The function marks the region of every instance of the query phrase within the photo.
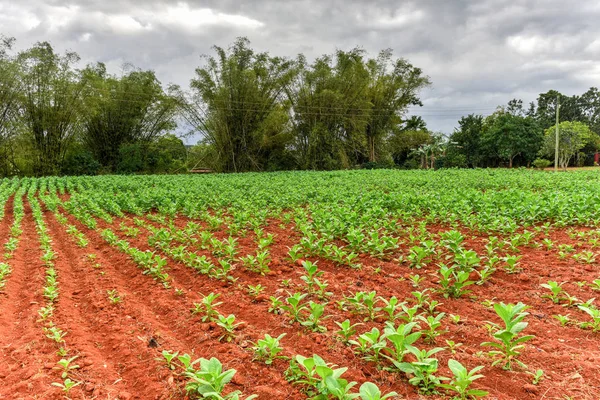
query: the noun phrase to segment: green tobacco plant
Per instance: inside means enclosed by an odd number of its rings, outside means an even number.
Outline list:
[[[64,359],[64,358],[57,362],[58,366],[57,369],[61,370],[61,378],[64,379],[68,377],[69,372],[80,368],[80,366],[72,363],[72,362],[78,358],[78,356],[74,356],[68,359]]]
[[[221,294],[210,293],[202,298],[202,303],[194,303],[194,308],[192,311],[193,314],[205,314],[202,318],[202,322],[210,321],[214,320],[219,313],[214,308],[222,304],[222,302],[214,302]]]
[[[525,369],[527,367],[515,357],[520,356],[520,352],[524,347],[524,342],[534,339],[533,335],[520,336],[519,334],[529,325],[522,320],[529,314],[523,311],[529,308],[522,303],[514,304],[495,303],[494,306],[495,311],[504,323],[504,328],[490,322],[494,331],[492,335],[498,342],[484,342],[481,346],[488,346],[497,349],[489,352],[490,356],[496,359],[492,365],[497,365],[502,364],[504,369],[510,370],[514,362]]]
[[[318,332],[324,332],[328,329],[324,326],[320,324],[323,318],[328,318],[323,316],[325,309],[326,304],[322,304],[311,301],[308,304],[308,314],[305,320],[301,321],[301,325],[305,326],[313,331]]]
[[[441,384],[442,380],[446,380],[447,378],[435,376],[435,374],[438,370],[438,359],[431,357],[435,354],[443,350],[443,348],[434,348],[428,351],[426,350],[420,350],[412,346],[409,351],[416,359],[416,361],[406,362],[399,362],[393,359],[392,362],[397,369],[412,376],[408,382],[415,386],[418,386],[421,391],[425,393],[433,393],[437,387]]]
[[[386,344],[385,339],[377,328],[373,327],[371,331],[363,333],[357,337],[357,340],[350,340],[347,342],[355,347],[355,352],[361,355],[363,359],[368,361],[379,362],[381,351],[385,348]]]
[[[349,343],[350,337],[352,337],[356,332],[356,327],[361,325],[363,325],[359,323],[355,324],[351,324],[350,320],[346,319],[346,320],[340,323],[340,322],[335,321],[336,325],[340,328],[336,333],[342,338],[342,342],[346,344]]]
[[[541,284],[540,286],[551,291],[551,292],[552,293],[541,296],[543,297],[551,299],[555,304],[558,304],[564,298],[560,295],[562,294],[564,289],[563,290],[562,286],[565,282],[559,283],[555,281],[549,281],[545,284]]]
[[[50,385],[61,388],[65,395],[68,396],[69,393],[71,389],[81,384],[83,382],[75,382],[68,378],[66,378],[62,383],[60,382],[54,382]]]
[[[386,358],[390,359],[390,360],[399,362],[403,360],[405,355],[410,352],[414,348],[413,344],[422,336],[422,331],[417,331],[413,332],[414,329],[418,327],[417,322],[412,322],[395,326],[391,323],[387,321],[384,331],[383,338],[390,342],[391,347],[385,347]]]
[[[474,381],[485,376],[477,373],[484,367],[482,366],[478,366],[469,371],[458,361],[451,359],[448,362],[448,366],[453,374],[453,377],[449,379],[449,383],[442,383],[437,386],[442,388],[455,395],[454,399],[466,400],[480,397],[484,397],[488,395],[487,391],[472,389],[470,387]]]
[[[600,310],[592,305],[593,299],[583,304],[578,305],[578,308],[588,314],[592,318],[592,322],[587,322],[581,323],[581,327],[592,329],[593,332],[600,332]]]
[[[465,289],[467,287],[474,284],[475,282],[469,280],[470,272],[465,270],[459,270],[454,267],[448,267],[441,263],[439,271],[441,277],[440,284],[445,297],[449,297],[458,298],[466,294],[470,293],[470,291]]]
[[[294,322],[301,322],[302,316],[302,312],[309,308],[305,305],[301,304],[302,300],[309,294],[306,293],[296,293],[286,299],[287,306],[282,304],[281,309],[288,313]]]
[[[273,337],[268,334],[265,334],[264,338],[259,340],[254,344],[253,348],[255,355],[255,359],[263,362],[268,365],[272,364],[273,361],[278,358],[286,358],[279,355],[283,350],[280,344],[281,339],[287,334],[283,333],[277,337]]]
[[[243,324],[242,322],[238,323],[235,323],[235,315],[231,314],[226,317],[218,313],[217,318],[214,322],[223,329],[223,334],[219,337],[219,341],[224,340],[228,342],[235,338],[235,331],[239,326]]]
[[[186,385],[186,390],[188,394],[198,396],[203,399],[224,400],[236,400],[240,399],[241,391],[235,391],[228,394],[223,394],[225,387],[232,379],[236,372],[235,368],[223,371],[222,363],[214,357],[209,360],[203,358],[199,359],[200,369],[185,372],[184,375],[189,379]],[[245,398],[245,400],[250,400],[256,398],[256,395],[252,395]]]

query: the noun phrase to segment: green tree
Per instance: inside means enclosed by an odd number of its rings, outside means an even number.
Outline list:
[[[14,38],[8,38],[0,35],[0,175],[9,175],[14,171],[15,165],[13,154],[14,139],[21,126],[20,125],[19,105],[22,88],[21,70],[18,62],[15,57],[10,54],[14,42]]]
[[[196,69],[196,77],[191,81],[192,97],[188,100],[178,88],[172,88],[178,94],[184,117],[189,125],[204,136],[204,142],[214,147],[217,158],[213,164],[218,170],[235,172],[263,170],[267,168],[273,157],[282,153],[291,139],[291,127],[289,121],[289,105],[285,100],[285,92],[295,73],[292,61],[277,57],[272,57],[267,53],[256,53],[250,48],[248,38],[239,38],[228,50],[215,46],[216,57],[208,57],[205,65]]]
[[[323,170],[346,168],[366,161],[366,139],[365,132],[372,103],[366,95],[369,87],[370,78],[364,59],[364,51],[356,49],[347,52],[339,50],[334,56],[324,55],[308,65],[303,55],[299,56],[296,63],[299,73],[288,93],[293,107],[294,140],[293,146],[299,168]]]
[[[560,120],[567,121],[579,121],[583,122],[586,120],[582,100],[580,96],[567,96],[555,90],[551,90],[547,92],[539,95],[537,101],[537,108],[535,111],[535,117],[540,127],[544,130],[556,124],[556,108],[557,98],[559,99],[560,105]]]
[[[510,114],[501,109],[487,118],[484,123],[484,133],[482,139],[483,144],[489,154],[495,155],[499,159],[508,163],[509,168],[512,168],[514,159],[519,155],[529,162],[534,160],[542,145],[543,139],[543,133],[533,118]]]
[[[586,124],[579,122],[572,122],[566,121],[559,124],[559,166],[566,170],[571,159],[592,139],[594,135]],[[553,157],[555,153],[556,143],[556,127],[554,126],[547,129],[545,133],[543,151],[549,156]]]
[[[377,58],[368,60],[366,66],[369,73],[369,84],[367,90],[367,96],[371,107],[365,132],[367,139],[369,161],[376,162],[376,141],[391,132],[392,127],[396,126],[401,119],[401,115],[410,105],[422,105],[418,96],[419,91],[430,84],[429,78],[423,75],[422,70],[413,66],[405,59],[392,60],[392,50],[388,49],[381,52]]]
[[[481,167],[484,160],[484,151],[482,148],[482,139],[484,124],[484,117],[481,115],[471,114],[458,120],[459,128],[454,131],[449,140],[453,143],[452,150],[454,153],[463,154],[467,166],[472,168]]]
[[[100,64],[86,68],[85,73],[92,90],[91,95],[87,97],[86,108],[83,120],[83,142],[99,162],[110,170],[114,170],[120,161],[119,150],[124,144],[131,144],[140,143],[147,146],[167,131],[176,128],[174,120],[177,109],[177,104],[175,100],[165,94],[153,71],[133,70],[120,77],[107,74],[104,64]]]
[[[74,65],[79,61],[79,57],[76,53],[68,52],[63,56],[57,55],[50,44],[46,42],[42,42],[19,54],[18,58],[23,70],[22,86],[23,94],[20,105],[26,130],[35,151],[34,170],[37,175],[59,174],[60,166],[71,141],[78,131],[80,125],[82,106],[86,93],[86,81],[79,72],[74,69]]]
[[[405,125],[399,128],[393,130],[387,141],[387,146],[396,165],[412,168],[425,167],[425,152],[423,146],[432,143],[433,139],[431,134],[427,129],[424,123],[420,117],[405,120]],[[414,162],[410,157],[417,156],[421,160]],[[419,151],[415,153],[414,149],[419,149],[423,147],[423,151]]]

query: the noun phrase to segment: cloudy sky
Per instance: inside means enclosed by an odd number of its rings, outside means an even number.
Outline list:
[[[571,3],[564,0],[437,0],[404,1],[394,0],[221,0],[217,1],[113,0],[0,0],[0,34],[17,37],[17,49],[27,48],[37,41],[49,40],[58,51],[73,50],[81,55],[82,63],[103,61],[116,73],[126,61],[144,69],[154,69],[163,84],[171,82],[186,86],[200,62],[200,54],[209,54],[214,44],[226,47],[238,36],[247,36],[255,49],[290,58],[301,52],[310,58],[339,49],[348,50],[358,45],[374,55],[382,48],[393,48],[395,54],[407,59],[431,77],[433,86],[422,93],[424,107],[412,112],[424,117],[430,129],[451,133],[459,117],[472,112],[486,114],[513,98],[522,98],[526,103],[536,98],[538,93],[556,89],[568,95],[584,93],[588,87],[600,85],[600,1],[581,0]]]

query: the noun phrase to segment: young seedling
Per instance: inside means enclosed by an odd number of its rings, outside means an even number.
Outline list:
[[[185,371],[184,375],[190,378],[186,385],[186,390],[189,395],[193,395],[208,399],[223,400],[239,400],[242,392],[236,391],[232,392],[226,395],[223,392],[226,384],[230,382],[237,370],[233,369],[224,371],[221,362],[214,357],[209,360],[201,358],[199,361],[200,365],[200,370]],[[256,395],[251,395],[244,400],[250,400],[256,398]]]
[[[63,342],[64,335],[65,337],[67,333],[62,331],[58,328],[54,326],[53,326],[49,328],[44,328],[45,333],[47,337],[57,343],[59,343]]]
[[[263,362],[268,365],[272,364],[275,359],[280,358],[285,358],[285,357],[277,355],[284,350],[283,349],[280,344],[280,340],[287,334],[284,333],[275,338],[266,333],[264,339],[259,339],[254,345],[253,349],[255,354],[255,359]]]
[[[260,284],[258,284],[254,286],[250,285],[248,285],[247,290],[248,290],[248,294],[253,298],[253,301],[256,301],[256,298],[266,289]]]
[[[391,322],[395,321],[398,317],[399,309],[403,303],[400,303],[398,299],[394,296],[393,296],[388,300],[382,297],[378,299],[386,305],[380,309],[382,311],[386,314],[387,320]]]
[[[64,359],[64,358],[57,362],[58,366],[57,369],[61,370],[61,378],[63,379],[67,378],[69,373],[73,370],[81,368],[80,367],[80,366],[72,363],[74,360],[78,358],[78,356],[74,356],[68,359]]]
[[[270,296],[270,306],[268,310],[269,313],[277,314],[275,315],[281,314],[283,303],[280,297]]]
[[[202,322],[210,321],[214,320],[219,313],[215,310],[215,307],[223,303],[214,301],[221,295],[219,294],[211,293],[208,295],[204,296],[201,303],[194,303],[194,309],[192,310],[192,314],[205,314],[202,318]]]
[[[412,284],[413,287],[418,288],[421,282],[422,283],[425,279],[425,277],[421,277],[419,274],[409,275],[409,280]]]
[[[361,325],[363,325],[359,323],[355,324],[351,324],[350,320],[346,319],[346,320],[340,323],[340,322],[335,321],[336,325],[340,328],[336,333],[340,336],[341,336],[342,340],[343,343],[348,344],[350,337],[352,337],[356,332],[356,327]]]
[[[454,341],[450,340],[445,340],[445,342],[447,345],[452,354],[456,354],[456,350],[457,348],[462,346],[464,344],[460,343],[455,343]]]
[[[173,361],[178,357],[179,353],[180,352],[175,352],[173,353],[163,349],[162,354],[163,358],[166,363],[168,368],[172,370],[176,369],[175,368],[175,364],[174,366]]]
[[[392,347],[386,347],[385,352],[388,359],[399,362],[403,360],[404,356],[413,348],[413,344],[423,335],[421,331],[412,332],[418,326],[416,322],[412,322],[395,326],[388,321],[384,330],[383,338],[391,343]]]
[[[472,389],[470,387],[474,381],[484,377],[480,374],[477,374],[484,366],[478,366],[469,371],[458,361],[451,359],[448,362],[448,366],[453,374],[453,377],[449,379],[449,383],[438,384],[438,387],[445,389],[452,393],[456,394],[455,399],[465,400],[488,396],[488,392],[482,390]]]
[[[448,267],[442,263],[439,270],[440,276],[441,274],[440,284],[445,297],[449,297],[458,298],[466,294],[470,293],[470,290],[466,290],[465,287],[472,285],[476,282],[472,281],[469,281],[470,272],[467,270],[458,270],[454,267]]]
[[[555,319],[558,320],[561,326],[566,326],[573,322],[571,320],[569,317],[569,314],[565,315],[557,314],[559,315],[555,315],[551,316]]]
[[[521,272],[521,268],[519,266],[519,261],[521,258],[521,256],[513,255],[509,255],[503,258],[503,259],[505,263],[505,269],[508,274],[512,274],[516,273]]]
[[[429,343],[434,343],[437,337],[447,332],[443,330],[439,330],[442,325],[441,320],[445,317],[445,313],[442,312],[435,317],[431,316],[423,317],[425,316],[419,316],[418,319],[424,323],[426,327],[422,332],[425,337],[424,340]]]
[[[235,332],[236,328],[243,324],[243,322],[235,323],[235,315],[231,314],[226,317],[218,313],[215,323],[224,330],[223,335],[219,336],[219,341],[225,340],[229,342],[235,338]]]
[[[122,298],[119,294],[116,289],[111,289],[113,290],[107,290],[107,294],[110,302],[114,305],[118,304],[122,302]]]
[[[534,372],[531,372],[527,371],[527,373],[533,377],[532,380],[532,384],[535,385],[539,384],[539,382],[543,379],[544,371],[541,369],[539,369]]]
[[[370,382],[366,382],[361,385],[359,391],[359,395],[361,400],[384,400],[390,398],[396,397],[399,395],[395,392],[391,392],[387,394],[383,395],[378,387],[374,384]]]
[[[282,305],[281,308],[291,316],[293,322],[301,322],[302,312],[307,309],[307,306],[301,304],[302,300],[309,294],[306,293],[295,293],[295,294],[287,298],[285,302],[289,305]]]
[[[428,394],[434,392],[436,387],[440,385],[443,379],[444,380],[448,378],[438,377],[434,375],[438,369],[438,359],[431,357],[435,354],[443,350],[443,348],[434,348],[428,351],[426,350],[419,350],[412,346],[408,351],[415,356],[416,361],[408,362],[399,362],[393,359],[392,361],[395,367],[399,370],[412,376],[408,382],[415,386],[418,386],[421,391]]]
[[[326,304],[322,304],[310,301],[308,305],[308,309],[309,313],[306,319],[300,324],[307,327],[313,331],[318,332],[324,332],[328,329],[325,326],[321,325],[322,318],[328,318],[323,316]]]
[[[555,281],[549,281],[545,284],[541,284],[540,286],[551,291],[551,292],[552,293],[541,296],[543,297],[551,299],[555,304],[558,304],[563,298],[561,295],[564,289],[563,290],[562,286],[565,282],[559,283]]]
[[[600,332],[600,310],[595,307],[592,303],[594,299],[592,299],[587,302],[583,304],[578,305],[578,308],[588,314],[592,318],[592,322],[586,322],[579,324],[584,328],[590,328],[594,332]]]
[[[372,361],[378,363],[380,359],[380,352],[384,349],[386,344],[385,339],[377,328],[373,327],[371,331],[366,332],[358,336],[357,340],[349,340],[348,343],[355,346],[355,352],[362,355],[362,358],[368,361]]]
[[[495,311],[502,320],[505,326],[502,328],[497,325],[492,324],[494,330],[493,337],[499,342],[484,342],[481,346],[488,346],[498,349],[488,352],[491,357],[498,358],[491,364],[494,366],[499,364],[503,364],[503,369],[510,370],[512,366],[513,362],[526,369],[526,366],[516,358],[520,355],[520,350],[524,348],[523,343],[534,338],[534,335],[518,336],[529,324],[523,320],[529,313],[523,311],[528,307],[522,303],[512,304],[497,303],[494,306]]]
[[[81,382],[75,382],[68,378],[65,378],[63,383],[58,382],[54,382],[50,385],[61,388],[65,395],[68,396],[69,393],[71,389],[81,384]]]

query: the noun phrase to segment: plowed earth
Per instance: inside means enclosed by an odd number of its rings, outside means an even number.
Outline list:
[[[418,348],[448,347],[446,341],[461,343],[453,354],[449,349],[439,353],[440,375],[450,376],[446,361],[453,357],[469,368],[483,364],[482,377],[473,386],[490,392],[489,399],[600,399],[600,334],[574,326],[562,327],[552,315],[569,314],[573,320],[586,321],[588,317],[576,308],[569,308],[541,296],[547,292],[539,286],[549,280],[570,282],[563,286],[571,295],[584,302],[597,295],[589,286],[578,286],[574,282],[589,282],[600,277],[598,263],[580,264],[570,259],[560,260],[555,249],[520,247],[522,273],[509,275],[500,269],[483,285],[472,285],[472,293],[457,299],[447,299],[432,290],[438,288],[437,260],[432,260],[423,269],[415,270],[393,260],[409,250],[405,244],[387,262],[361,254],[362,270],[338,266],[325,259],[314,258],[332,294],[326,309],[326,333],[314,333],[290,322],[286,316],[269,313],[269,296],[285,296],[303,289],[301,264],[287,261],[288,248],[301,241],[292,224],[283,227],[279,221],[271,221],[264,231],[276,235],[271,247],[271,272],[265,276],[246,271],[241,264],[232,272],[238,281],[230,285],[207,277],[172,259],[167,260],[172,289],[167,289],[140,270],[130,258],[104,241],[99,232],[108,227],[139,250],[152,250],[148,244],[149,230],[142,228],[136,238],[125,237],[122,226],[135,227],[132,217],[116,218],[110,223],[98,219],[98,229],[90,230],[69,214],[68,222],[84,233],[90,244],[80,248],[51,212],[45,211],[44,216],[57,257],[55,261],[60,293],[53,318],[54,324],[67,333],[64,345],[79,367],[69,375],[80,384],[69,393],[75,399],[185,399],[185,380],[178,373],[167,368],[161,357],[161,350],[177,351],[204,358],[217,357],[226,367],[238,370],[229,389],[259,395],[259,399],[305,399],[301,388],[286,382],[284,373],[290,362],[281,359],[268,366],[253,359],[252,344],[266,333],[275,336],[285,333],[282,343],[285,356],[318,354],[327,361],[349,368],[344,377],[358,382],[373,381],[386,393],[393,390],[406,399],[443,397],[420,395],[403,374],[380,370],[374,364],[363,360],[337,338],[335,321],[349,319],[354,323],[363,323],[358,332],[385,327],[383,318],[364,324],[362,317],[339,309],[335,303],[350,293],[375,290],[383,298],[395,296],[410,303],[413,291],[429,288],[431,298],[440,302],[439,311],[460,316],[460,322],[453,324],[448,316],[444,321],[445,332],[432,345],[418,341]],[[45,336],[37,311],[43,305],[44,265],[30,206],[26,200],[19,248],[9,262],[12,271],[0,296],[0,399],[64,399],[61,389],[50,385],[61,381],[57,366],[59,346]],[[526,334],[536,335],[526,346],[520,358],[532,371],[543,369],[543,379],[535,386],[530,374],[518,368],[508,372],[492,365],[480,343],[491,340],[485,323],[500,322],[493,309],[482,304],[485,300],[509,303],[523,302],[530,306]],[[190,311],[202,296],[212,292],[220,294],[218,310],[224,315],[234,314],[242,324],[231,343],[219,341],[220,329],[213,323],[205,323]],[[465,231],[465,247],[483,255],[486,236]],[[255,253],[257,246],[250,231],[247,236],[238,238],[240,256]],[[6,241],[11,223],[12,198],[6,205],[6,216],[0,224],[0,242]],[[549,237],[557,244],[578,244],[564,230],[549,232]],[[248,294],[247,286],[258,284],[266,289],[256,299]],[[426,278],[416,289],[407,277],[416,273]],[[115,289],[123,300],[113,305],[106,294]],[[174,223],[177,228],[182,228],[191,220],[176,216]],[[210,252],[196,248],[187,249],[196,252],[217,261]],[[224,230],[213,232],[219,240],[228,237]],[[444,226],[429,226],[434,233],[446,230]],[[577,250],[596,250],[582,245]],[[147,225],[160,226],[146,218]]]

